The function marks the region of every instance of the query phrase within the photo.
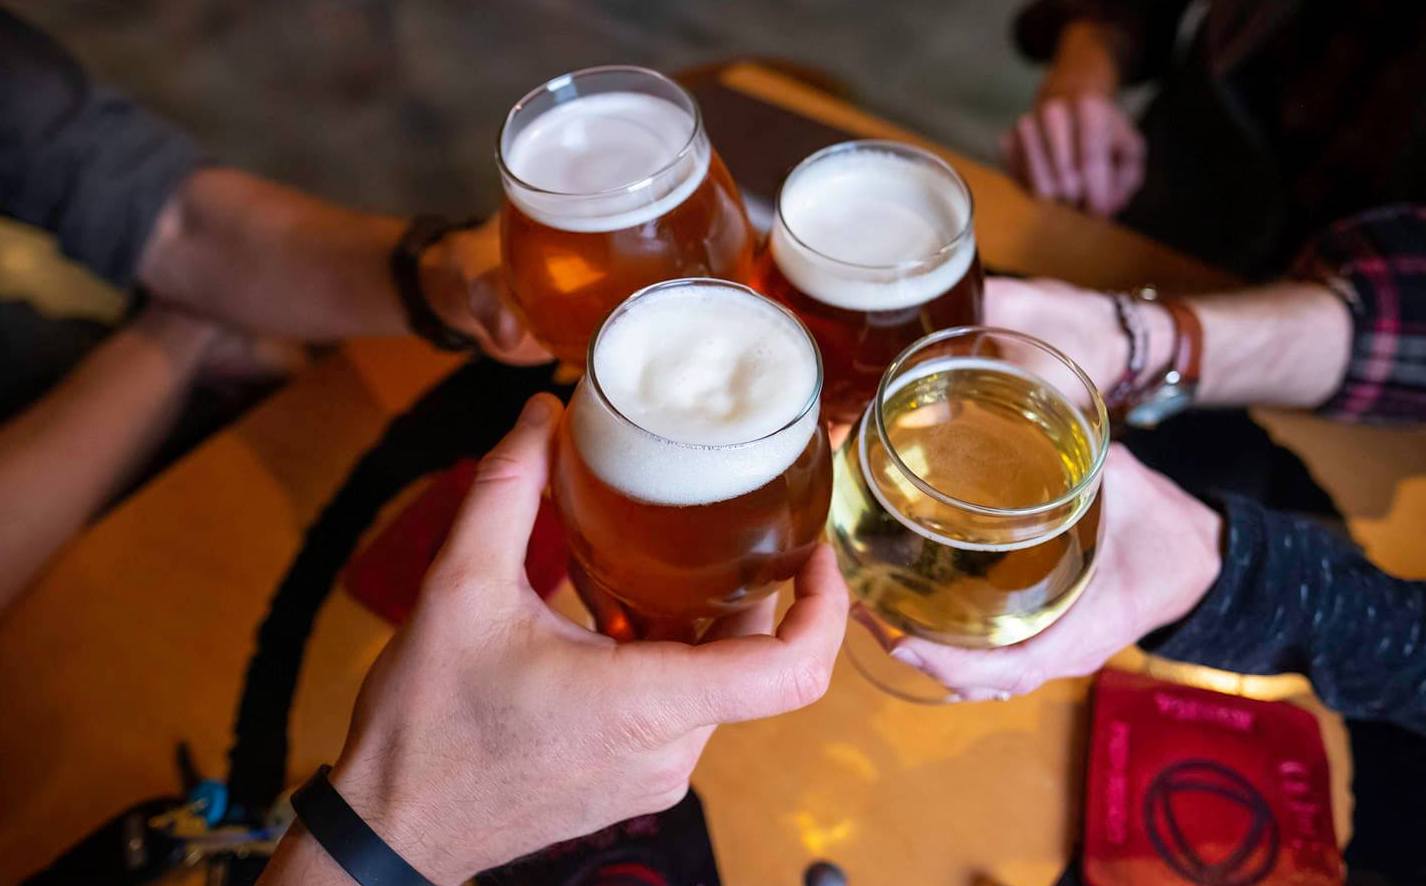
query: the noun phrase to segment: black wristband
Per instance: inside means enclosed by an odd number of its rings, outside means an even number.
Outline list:
[[[392,252],[390,259],[390,266],[397,293],[405,311],[410,329],[437,347],[446,350],[459,351],[476,349],[479,345],[474,338],[447,325],[431,307],[422,289],[419,272],[420,258],[424,250],[451,231],[474,227],[478,222],[474,220],[454,223],[436,215],[418,215],[413,218]]]
[[[323,765],[292,797],[292,807],[308,831],[323,849],[361,886],[433,886],[430,881],[412,867],[376,833],[345,801],[330,782],[328,776],[331,766]]]

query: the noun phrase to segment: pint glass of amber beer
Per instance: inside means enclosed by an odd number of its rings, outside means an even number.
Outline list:
[[[808,157],[788,177],[781,190],[768,244],[757,264],[754,287],[796,311],[819,343],[824,363],[823,413],[832,421],[853,422],[873,396],[884,369],[903,348],[933,330],[980,322],[983,279],[973,230],[971,193],[956,172],[938,156],[912,146],[890,141],[854,141],[831,146]]]
[[[574,393],[559,433],[553,488],[571,548],[571,577],[588,600],[591,591],[615,598],[641,617],[690,623],[742,609],[793,576],[810,555],[825,526],[831,479],[829,444],[819,414],[821,371],[816,345],[794,315],[743,286],[713,279],[684,279],[646,287],[609,315],[590,345],[587,372]]]
[[[1069,608],[1091,579],[1100,533],[1099,483],[1109,443],[1109,424],[1099,393],[1077,365],[1045,343],[1007,330],[964,327],[933,333],[905,350],[888,368],[873,399],[834,458],[834,492],[828,524],[831,543],[864,617],[849,628],[847,651],[858,668],[878,685],[904,698],[929,702],[947,700],[945,688],[883,652],[882,640],[904,633],[941,643],[972,647],[997,647],[1020,642],[1044,630]]]
[[[634,66],[590,68],[553,79],[525,96],[510,110],[499,139],[498,158],[505,196],[501,225],[503,264],[516,307],[534,336],[562,361],[583,365],[589,340],[605,316],[630,293],[656,282],[677,277],[708,276],[746,282],[751,270],[755,238],[736,187],[708,141],[695,100],[676,83],[656,72]]]

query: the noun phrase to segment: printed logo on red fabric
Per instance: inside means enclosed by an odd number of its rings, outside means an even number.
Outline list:
[[[1328,763],[1314,716],[1286,702],[1265,702],[1176,685],[1122,672],[1105,671],[1096,685],[1086,811],[1084,878],[1092,886],[1178,886],[1257,886],[1261,884],[1341,884],[1344,873],[1333,824]]]

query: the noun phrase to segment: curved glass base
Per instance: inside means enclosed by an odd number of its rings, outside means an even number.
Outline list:
[[[958,696],[920,671],[893,658],[878,640],[877,632],[892,640],[903,633],[866,610],[849,620],[844,648],[847,657],[863,676],[883,691],[907,701],[926,705],[948,704],[958,700]]]

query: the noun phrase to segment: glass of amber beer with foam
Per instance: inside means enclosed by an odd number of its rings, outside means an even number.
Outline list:
[[[973,228],[973,207],[969,187],[947,163],[928,151],[898,142],[870,140],[837,144],[813,154],[796,167],[783,184],[767,246],[757,262],[753,286],[796,311],[819,343],[824,362],[823,415],[835,422],[853,422],[873,396],[885,368],[906,346],[933,330],[980,323],[983,280]]]
[[[1048,344],[1009,330],[964,327],[933,333],[910,346],[888,367],[875,396],[834,458],[834,492],[828,523],[830,539],[860,610],[848,633],[848,656],[877,685],[903,698],[930,703],[948,700],[947,689],[884,652],[885,644],[902,633],[964,647],[998,647],[1020,642],[1044,630],[1071,606],[1091,579],[1100,535],[1099,486],[1109,442],[1109,424],[1099,392],[1079,367]]]
[[[824,529],[831,487],[830,448],[819,414],[821,367],[815,344],[794,314],[743,286],[715,279],[682,279],[651,286],[633,295],[608,317],[590,344],[587,372],[574,392],[559,433],[553,490],[571,548],[571,577],[583,596],[606,594],[649,621],[693,624],[745,608],[791,578],[809,557]]]
[[[616,66],[582,70],[553,79],[526,95],[510,110],[499,138],[497,157],[505,194],[501,228],[503,266],[516,308],[534,336],[563,362],[583,366],[589,341],[605,316],[630,293],[656,282],[679,277],[710,276],[745,282],[750,275],[755,239],[735,184],[710,144],[694,98],[667,77],[642,67]]]

